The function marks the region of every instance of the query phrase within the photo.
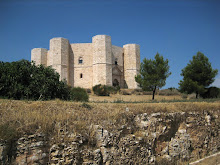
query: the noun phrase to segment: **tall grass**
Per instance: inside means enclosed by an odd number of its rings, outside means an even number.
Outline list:
[[[220,102],[214,102],[210,103],[206,102],[178,103],[158,103],[154,104],[150,103],[126,103],[122,104],[114,103],[83,103],[69,102],[57,100],[53,101],[24,101],[4,100],[0,100],[0,127],[2,131],[0,134],[0,139],[7,140],[7,136],[11,138],[17,138],[22,136],[25,134],[32,134],[38,132],[42,132],[48,135],[55,137],[54,140],[59,140],[60,132],[64,133],[71,132],[75,134],[81,134],[84,136],[89,136],[90,127],[92,124],[97,125],[95,124],[101,125],[106,129],[110,131],[116,131],[120,127],[128,122],[133,120],[134,116],[141,113],[164,112],[177,112],[202,111],[206,110],[219,111],[220,109]],[[4,132],[8,130],[8,134]],[[12,134],[13,131],[16,134]]]

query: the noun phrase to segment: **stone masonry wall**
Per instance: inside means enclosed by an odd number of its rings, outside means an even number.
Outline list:
[[[98,35],[93,37],[92,43],[70,44],[68,40],[63,38],[54,38],[50,40],[50,50],[45,49],[41,48],[36,48],[32,50],[32,54],[31,58],[37,65],[42,64],[46,66],[52,66],[60,75],[60,80],[66,79],[69,85],[77,87],[90,88],[95,85],[100,84],[108,85],[113,86],[113,80],[118,79],[120,87],[127,87],[123,85],[125,80],[128,88],[132,89],[137,88],[137,84],[135,81],[134,76],[138,74],[140,67],[140,49],[138,45],[134,44],[130,44],[126,45],[122,48],[111,44],[111,37],[106,35]],[[82,58],[83,62],[82,64],[79,64],[79,58]],[[117,65],[114,64],[117,59]]]
[[[111,47],[112,49],[111,41],[111,37],[106,35],[96,35],[98,36],[94,36],[92,40],[93,44],[93,86],[99,84],[112,85],[112,71],[111,67],[112,63],[112,52]]]
[[[76,87],[91,88],[93,84],[93,77],[92,79],[93,71],[93,67],[92,69],[93,63],[93,47],[92,43],[83,43],[79,44],[71,44],[72,52],[73,52],[72,56],[73,57],[69,56],[74,59],[74,63],[70,63],[70,67],[74,69],[69,70],[71,76],[73,73],[74,77],[74,86]],[[82,58],[83,62],[80,64],[79,62],[79,58]],[[80,74],[82,74],[82,78],[80,78]],[[71,65],[73,65],[75,66],[71,66]]]
[[[123,46],[124,50],[124,77],[126,84],[129,89],[133,89],[138,88],[138,86],[135,80],[135,76],[139,73],[140,67],[140,49],[139,45],[135,44],[128,44]]]
[[[68,83],[69,81],[69,46],[70,48],[69,41],[67,39],[61,38],[54,38],[50,40],[50,55],[52,55],[53,62],[52,67],[60,74],[60,78],[61,80],[66,79]]]
[[[47,51],[49,50],[42,48],[33,48],[31,54],[32,54],[31,59],[31,61],[35,61],[35,64],[37,65],[44,64],[42,65],[47,66]]]
[[[112,45],[112,63],[114,66],[116,58],[117,60],[117,64],[122,71],[123,71],[124,67],[123,69],[124,64],[123,49],[123,48],[116,46]]]

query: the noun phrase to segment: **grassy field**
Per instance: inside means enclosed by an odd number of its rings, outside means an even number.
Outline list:
[[[115,102],[119,101],[130,102],[147,102],[152,100],[152,96],[150,95],[122,95],[116,94],[114,95],[106,96],[102,96],[90,95],[89,97],[89,101],[94,102]],[[166,96],[156,95],[155,97],[155,101],[174,100],[183,100],[183,98],[179,95],[170,96]]]
[[[194,94],[188,95],[188,97],[184,97],[181,95],[172,95],[168,96],[164,95],[155,95],[155,99],[153,101],[152,99],[152,95],[134,95],[136,94],[128,95],[112,94],[109,96],[99,96],[92,94],[89,95],[89,100],[90,102],[101,103],[153,103],[164,102],[162,103],[171,102],[217,102],[219,101],[220,103],[220,98],[210,99],[201,99],[203,98],[196,99]]]
[[[115,103],[85,103],[69,102],[57,100],[51,101],[25,101],[5,100],[1,99],[0,102],[0,139],[9,139],[15,136],[22,136],[22,134],[31,134],[36,132],[44,132],[50,135],[59,134],[59,131],[61,128],[65,131],[72,130],[76,133],[80,133],[87,134],[90,124],[99,124],[101,125],[110,131],[113,130],[119,126],[124,124],[131,119],[134,115],[142,113],[161,112],[179,112],[211,110],[220,110],[220,101],[210,103],[206,102],[178,103],[125,103],[121,104]]]
[[[177,112],[208,111],[220,111],[220,101],[206,102],[190,102],[154,103],[125,103],[121,104],[115,103],[102,103],[90,102],[86,103],[62,101],[58,100],[48,101],[21,101],[0,99],[0,139],[9,141],[15,138],[22,137],[25,133],[30,135],[35,133],[42,132],[53,138],[50,139],[51,144],[60,143],[61,135],[72,131],[75,134],[81,134],[89,139],[93,136],[90,130],[90,125],[100,125],[112,133],[123,125],[124,125],[131,121],[135,115],[143,113],[162,112]],[[123,97],[131,101],[132,97],[141,99],[141,95],[136,97],[131,95]],[[65,137],[64,141],[69,141],[68,137]],[[105,98],[104,96],[97,99]]]

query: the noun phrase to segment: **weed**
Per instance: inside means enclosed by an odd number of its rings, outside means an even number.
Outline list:
[[[15,125],[13,125],[8,122],[6,123],[1,123],[0,128],[0,140],[7,141],[9,142],[15,139],[17,135],[17,133]]]
[[[90,110],[92,109],[92,106],[86,103],[82,103],[81,106],[82,107],[87,109]]]

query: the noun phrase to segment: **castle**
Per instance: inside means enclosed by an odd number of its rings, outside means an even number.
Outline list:
[[[119,86],[123,88],[133,89],[138,88],[137,84],[135,81],[135,75],[139,74],[140,64],[140,49],[139,45],[135,44],[127,44],[122,47],[115,46],[111,44],[111,37],[106,35],[97,35],[92,38],[92,43],[74,43],[70,44],[68,40],[64,38],[54,38],[50,40],[50,50],[42,48],[36,48],[32,49],[31,54],[31,60],[35,62],[36,65],[42,64],[45,66],[52,66],[60,75],[60,79],[65,79],[70,86],[76,87],[91,88],[95,85],[100,84],[114,86]]]

